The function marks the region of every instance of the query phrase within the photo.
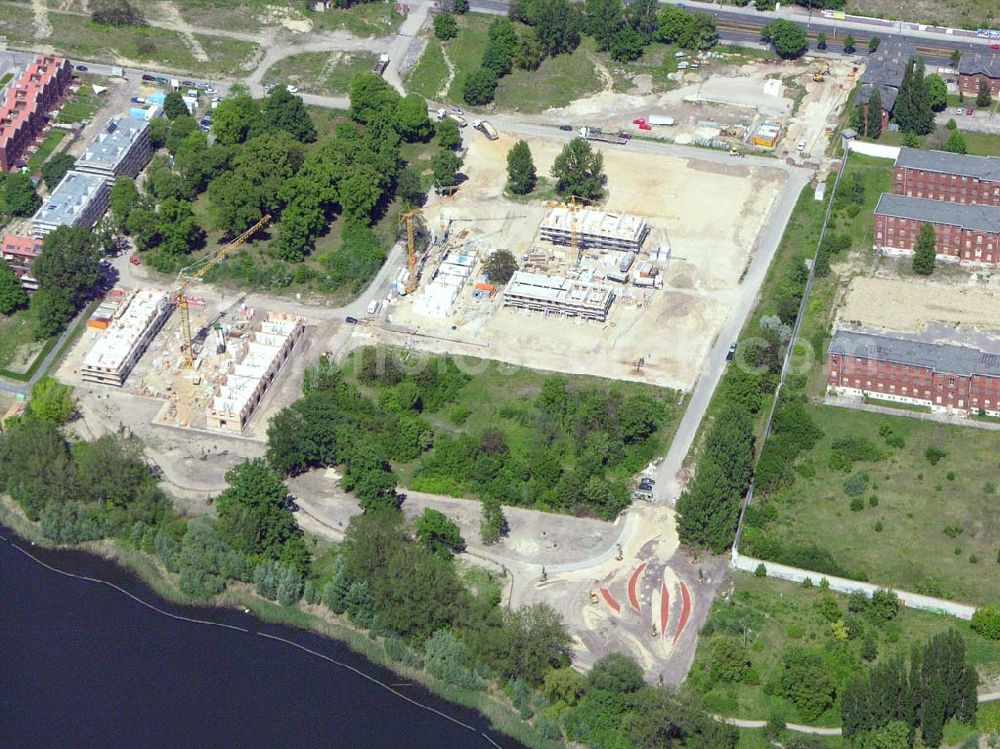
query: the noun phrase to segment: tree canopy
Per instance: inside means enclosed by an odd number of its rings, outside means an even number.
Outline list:
[[[795,58],[804,53],[808,48],[808,44],[805,31],[801,26],[785,19],[776,19],[761,29],[761,38],[771,43],[776,53],[783,58]]]
[[[604,196],[603,154],[594,150],[589,142],[582,138],[573,138],[562,150],[553,163],[551,174],[556,180],[556,190],[560,195],[567,196],[573,195],[591,200],[597,200]]]
[[[513,146],[507,156],[508,188],[513,194],[524,195],[530,193],[534,188],[537,179],[536,170],[528,143],[522,139]]]

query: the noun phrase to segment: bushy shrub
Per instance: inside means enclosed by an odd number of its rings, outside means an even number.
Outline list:
[[[849,496],[856,497],[864,493],[868,486],[869,478],[867,474],[862,472],[852,473],[845,478],[843,484],[843,491]]]
[[[481,678],[467,666],[465,646],[451,632],[440,630],[432,635],[425,646],[425,660],[427,671],[434,676],[448,683],[465,689],[480,690],[484,688],[484,684]]]
[[[988,639],[995,640],[1000,639],[1000,608],[993,606],[988,606],[977,609],[973,615],[971,621],[971,628],[978,634]]]
[[[44,536],[60,544],[76,544],[105,537],[108,531],[97,512],[76,502],[68,502],[63,504],[49,503],[43,507],[40,514],[41,528]]]
[[[935,465],[948,454],[943,450],[933,446],[926,449],[925,454],[926,459],[930,462],[931,465]]]

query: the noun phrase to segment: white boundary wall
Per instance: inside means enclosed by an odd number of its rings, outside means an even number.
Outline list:
[[[824,578],[828,581],[830,589],[843,593],[861,591],[870,597],[874,591],[883,586],[823,574],[745,556],[732,549],[731,565],[733,568],[747,572],[754,573],[759,565],[763,564],[767,571],[767,577],[800,583],[809,577],[815,586]],[[947,615],[966,620],[970,619],[975,611],[975,607],[909,592],[894,590],[905,607]]]
[[[900,147],[890,146],[859,141],[855,139],[848,141],[849,151],[875,157],[896,160],[900,151]]]

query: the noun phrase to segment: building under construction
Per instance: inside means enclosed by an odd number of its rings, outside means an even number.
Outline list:
[[[540,239],[559,245],[571,245],[575,236],[576,245],[582,249],[630,250],[638,252],[650,231],[648,223],[642,217],[626,214],[616,214],[585,208],[573,209],[566,207],[552,207],[540,225]]]
[[[221,368],[221,380],[216,384],[206,412],[206,424],[210,428],[239,433],[243,430],[304,332],[304,323],[301,317],[275,312],[254,312],[245,332],[237,339],[230,339],[229,348],[230,355]]]
[[[151,289],[135,289],[125,297],[95,344],[85,358],[81,370],[81,376],[84,381],[121,387],[149,343],[160,329],[171,312],[170,298],[165,292]]]
[[[613,289],[603,284],[588,283],[563,277],[545,275],[517,270],[513,275],[503,293],[503,306],[568,317],[576,317],[603,322],[607,319],[614,297]]]

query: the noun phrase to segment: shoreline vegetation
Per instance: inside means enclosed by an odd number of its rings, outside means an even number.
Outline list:
[[[182,592],[177,584],[177,574],[168,572],[162,562],[149,553],[126,546],[112,539],[85,542],[81,544],[58,544],[45,537],[38,522],[31,522],[8,496],[4,495],[0,500],[0,525],[14,532],[21,540],[50,550],[83,551],[115,564],[133,575],[159,597],[172,604],[210,608],[247,610],[263,622],[281,625],[318,634],[344,645],[373,664],[416,682],[440,699],[476,711],[490,722],[494,729],[533,749],[554,749],[564,744],[543,737],[527,722],[519,719],[513,704],[501,702],[500,696],[460,688],[438,679],[426,671],[393,659],[386,650],[384,637],[376,638],[320,604],[310,604],[302,599],[292,606],[283,606],[257,595],[251,583],[231,583],[223,592],[208,600],[195,598]]]

